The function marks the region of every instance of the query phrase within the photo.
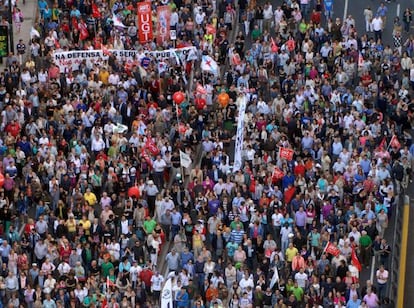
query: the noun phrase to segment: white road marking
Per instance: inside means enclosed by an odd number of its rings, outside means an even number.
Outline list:
[[[400,15],[400,4],[397,4],[397,9],[396,16],[399,17]]]

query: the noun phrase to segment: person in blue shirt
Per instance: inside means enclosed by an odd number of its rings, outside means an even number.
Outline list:
[[[180,291],[177,292],[176,297],[177,308],[187,308],[189,304],[189,295],[187,291],[184,286],[183,286]]]
[[[348,300],[346,307],[347,308],[356,308],[360,307],[361,303],[361,301],[358,297],[358,294],[353,294],[352,298]]]
[[[190,251],[189,250],[187,246],[185,248],[184,246],[184,250],[185,251],[181,252],[180,258],[181,262],[181,267],[185,268],[184,267],[188,262],[190,260],[194,261],[194,256],[192,252]]]
[[[233,240],[231,240],[231,241],[227,243],[226,247],[227,251],[227,254],[230,259],[233,259],[235,251],[236,251],[239,245],[240,244],[238,244]]]
[[[295,176],[289,171],[288,172],[284,177],[283,175],[282,182],[282,190],[286,190],[284,189],[288,188],[289,184],[294,185],[295,180]]]
[[[331,0],[324,0],[325,15],[327,19],[332,18],[333,12],[333,1]]]
[[[48,5],[46,0],[39,0],[38,2],[38,6],[40,13],[43,18],[45,18],[44,14],[45,10]]]

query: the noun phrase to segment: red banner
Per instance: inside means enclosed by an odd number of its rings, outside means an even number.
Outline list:
[[[170,6],[166,5],[167,6],[161,6],[157,7],[157,43],[160,47],[161,46],[165,43],[164,42],[169,40],[170,36],[170,26],[171,10]]]
[[[334,256],[338,256],[340,253],[340,249],[334,245],[330,242],[328,242],[325,248],[325,252],[329,254]]]
[[[275,183],[283,178],[284,174],[282,170],[281,170],[277,167],[275,167],[272,175],[272,182]]]
[[[362,266],[356,254],[355,249],[356,248],[352,248],[351,259],[352,266],[353,265],[357,268],[359,272],[362,271]]]
[[[203,95],[207,94],[207,92],[205,88],[199,83],[197,83],[196,88],[196,93],[199,94]]]
[[[147,142],[146,140],[145,148],[149,151],[152,156],[155,156],[159,154],[159,152],[160,152],[155,143],[150,136],[149,138],[148,136]]]
[[[207,34],[216,34],[216,28],[211,24],[207,24],[206,26],[206,30]]]
[[[396,135],[394,135],[391,140],[390,142],[390,146],[393,148],[396,148],[398,151],[401,147],[401,145]]]
[[[137,21],[138,27],[139,39],[140,43],[146,43],[152,40],[153,39],[152,22],[152,18],[151,3],[149,2],[139,2],[138,5],[137,13],[138,19],[138,23]]]
[[[153,164],[151,159],[147,152],[146,153],[146,149],[143,147],[141,150],[141,157],[144,158],[144,159],[150,168],[152,168]]]
[[[279,151],[279,156],[280,158],[285,159],[289,161],[293,159],[294,151],[291,149],[287,148],[283,148],[281,147]]]

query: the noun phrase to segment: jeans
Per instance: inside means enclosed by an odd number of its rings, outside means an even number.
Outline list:
[[[281,245],[281,249],[283,253],[285,252],[289,245],[289,241],[288,239],[284,240],[282,238]]]
[[[381,300],[385,297],[387,288],[387,283],[382,284],[378,283],[377,285],[378,293],[378,298]]]

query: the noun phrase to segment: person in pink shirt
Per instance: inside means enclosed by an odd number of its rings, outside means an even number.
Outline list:
[[[379,307],[379,301],[378,296],[374,293],[373,293],[371,288],[368,288],[367,290],[367,294],[365,295],[363,299],[366,303],[368,308],[375,308]]]

